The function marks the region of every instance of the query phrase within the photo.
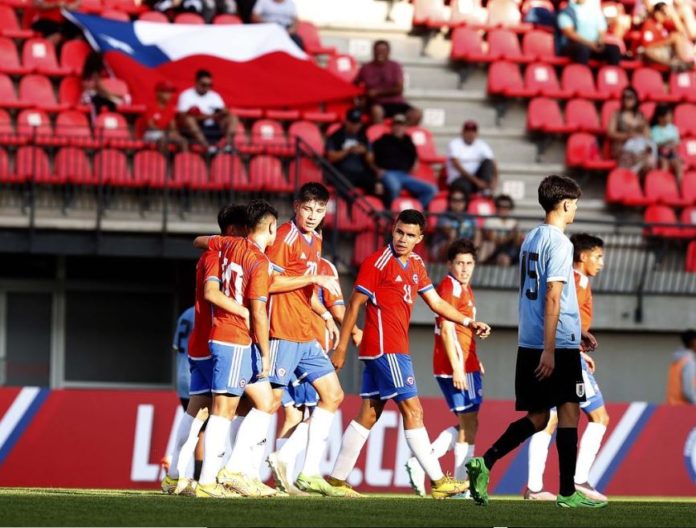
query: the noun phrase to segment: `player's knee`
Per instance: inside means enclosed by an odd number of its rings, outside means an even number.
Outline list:
[[[339,384],[337,387],[332,387],[326,396],[321,398],[327,405],[335,409],[339,407],[344,399],[344,393]]]
[[[409,428],[423,427],[423,408],[419,405],[420,406],[409,407],[402,410],[403,417],[405,427],[408,423]]]
[[[606,427],[609,423],[610,419],[608,414],[604,408],[598,409],[598,412],[592,413],[589,417],[592,422],[600,424]]]

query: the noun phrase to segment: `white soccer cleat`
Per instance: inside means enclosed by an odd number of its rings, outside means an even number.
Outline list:
[[[550,492],[543,490],[537,491],[539,492],[534,492],[527,488],[523,496],[524,500],[547,501],[556,501],[556,495]]]
[[[176,486],[172,493],[175,495],[179,495],[188,488],[192,488],[195,481],[191,479],[184,477],[180,477],[177,482]]]
[[[416,494],[421,497],[426,497],[425,480],[425,472],[420,464],[414,456],[408,459],[405,465],[409,479],[409,483]]]
[[[269,466],[272,471],[276,486],[276,488],[287,493],[289,493],[295,487],[292,482],[288,479],[287,470],[287,464],[278,456],[277,451],[269,454],[266,460]]]
[[[575,484],[575,489],[583,493],[586,497],[594,500],[599,501],[607,502],[608,500],[607,496],[606,496],[595,489],[589,482],[586,482],[581,484]]]

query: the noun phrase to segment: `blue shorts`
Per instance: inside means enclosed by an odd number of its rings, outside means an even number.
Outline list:
[[[275,386],[288,386],[294,374],[299,380],[312,382],[326,375],[335,371],[328,357],[316,340],[301,343],[277,339],[270,339],[270,350],[271,356],[269,381]]]
[[[318,394],[309,381],[299,381],[294,377],[285,389],[282,398],[282,404],[284,407],[291,406],[297,407],[310,406],[316,406],[319,400]]]
[[[584,358],[581,357],[582,374],[585,388],[585,401],[579,404],[581,409],[586,413],[592,412],[605,404],[601,391],[593,375],[589,370],[587,363]]]
[[[360,395],[364,399],[379,399],[384,400],[393,399],[398,402],[418,396],[416,382],[411,357],[407,354],[393,354],[389,353],[372,360],[363,360],[364,368]]]
[[[213,361],[212,357],[201,359],[195,359],[188,356],[190,371],[190,387],[189,394],[191,395],[210,394],[212,388],[213,366]]]
[[[242,396],[247,385],[256,381],[257,375],[261,372],[262,364],[260,355],[256,346],[252,345],[239,345],[224,343],[217,341],[210,341],[209,346],[213,361],[212,392],[220,394],[230,394],[234,396]]]
[[[436,377],[436,378],[450,410],[456,414],[460,414],[478,412],[483,401],[483,387],[482,378],[480,372],[465,373],[468,390],[460,390],[455,388],[451,377]]]

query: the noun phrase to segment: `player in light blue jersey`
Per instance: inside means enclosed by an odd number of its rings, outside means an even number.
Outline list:
[[[194,320],[194,306],[191,306],[182,313],[178,318],[172,347],[176,355],[176,392],[185,411],[188,404],[189,394],[190,376],[188,358],[188,345],[189,337],[193,328]]]
[[[590,499],[575,489],[574,480],[577,452],[577,428],[580,402],[586,399],[580,359],[581,325],[573,274],[573,246],[564,233],[566,226],[573,222],[581,190],[575,181],[567,177],[553,175],[545,178],[538,188],[539,202],[546,214],[544,223],[528,233],[521,247],[520,258],[519,322],[517,364],[515,376],[516,410],[528,412],[526,416],[510,424],[503,434],[482,457],[473,458],[466,465],[470,479],[470,493],[478,504],[488,504],[487,489],[490,471],[495,463],[535,433],[544,429],[549,419],[550,408],[556,406],[558,410],[557,448],[559,455],[560,488],[556,502],[558,506],[571,508],[584,507],[596,508],[606,506],[607,502]]]

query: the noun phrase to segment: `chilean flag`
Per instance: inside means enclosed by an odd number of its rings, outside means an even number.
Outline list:
[[[103,53],[106,64],[115,75],[128,83],[135,103],[147,103],[154,99],[154,86],[164,78],[175,84],[180,91],[194,85],[195,72],[199,69],[209,70],[213,76],[214,88],[230,107],[250,108],[299,107],[349,99],[358,94],[359,90],[315,64],[290,38],[283,28],[275,24],[231,25],[197,25],[161,23],[145,21],[123,22],[75,12],[65,12],[65,16],[82,28],[87,39],[96,50]]]

